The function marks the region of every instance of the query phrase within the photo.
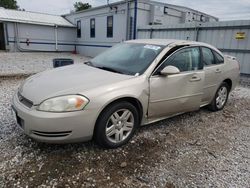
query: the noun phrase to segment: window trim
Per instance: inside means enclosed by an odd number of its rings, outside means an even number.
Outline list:
[[[81,20],[77,20],[77,38],[81,38],[82,34],[81,27]]]
[[[179,48],[173,52],[164,59],[164,57],[162,58],[160,62],[156,67],[151,74],[151,77],[156,77],[161,75],[157,74],[156,74],[158,70],[165,61],[166,61],[172,56],[180,51],[184,49],[191,48],[198,48],[200,55],[200,63],[202,66],[202,68],[197,70],[184,71],[180,72],[180,74],[185,73],[196,71],[200,71],[205,69],[204,68],[202,61],[201,63],[202,60],[201,55],[201,51],[200,46],[196,45],[191,45],[187,46],[184,46],[180,48]]]
[[[107,36],[106,34],[107,38],[113,38],[113,32],[114,28],[113,30],[114,26],[114,19],[112,14],[111,16],[107,16],[107,26],[106,24],[107,27]],[[112,30],[112,35],[109,35],[109,30],[108,29],[111,27],[108,26],[108,22],[111,17],[112,21],[112,28],[111,26]]]
[[[191,45],[177,45],[179,46],[175,46],[171,48],[166,52],[158,63],[155,67],[153,71],[151,72],[153,72],[159,67],[157,66],[161,66],[159,65],[164,61],[171,55],[173,55],[171,54],[178,50],[184,47],[187,47]],[[166,48],[169,46],[164,47]]]
[[[92,18],[90,19],[90,38],[95,38],[95,30],[96,30],[95,28],[97,28],[95,27],[96,24],[95,24],[95,18]],[[94,21],[94,28],[92,28],[92,21]],[[92,33],[92,29],[93,29],[93,33]],[[93,34],[93,35],[92,35]]]

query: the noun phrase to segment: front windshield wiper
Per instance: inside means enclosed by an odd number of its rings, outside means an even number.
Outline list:
[[[124,74],[125,74],[125,73],[112,68],[103,66],[96,66],[90,61],[86,61],[88,62],[84,62],[84,64],[97,68],[104,70],[105,70],[117,73]]]
[[[117,70],[110,67],[106,67],[102,66],[103,67],[99,66],[101,67],[97,66],[95,67],[100,69],[109,71],[122,74],[126,74],[122,72]]]
[[[95,67],[93,63],[90,61],[86,61],[88,62],[84,62],[84,64]]]

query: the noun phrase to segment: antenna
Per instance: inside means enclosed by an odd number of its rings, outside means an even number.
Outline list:
[[[111,11],[112,9],[112,8],[109,3],[109,0],[107,0],[107,4],[109,7]]]
[[[111,12],[114,8],[115,9],[115,13],[117,13],[118,9],[118,7],[116,6],[112,7],[109,3],[109,0],[107,0],[107,4],[109,7]]]

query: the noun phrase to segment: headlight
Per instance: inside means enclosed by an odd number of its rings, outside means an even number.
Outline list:
[[[89,101],[86,97],[78,95],[68,95],[66,96],[61,96],[49,99],[46,100],[39,105],[38,108],[39,111],[56,112],[69,112],[83,110],[83,109],[89,102]]]

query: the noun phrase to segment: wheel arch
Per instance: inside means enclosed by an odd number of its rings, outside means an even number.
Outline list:
[[[229,92],[230,92],[232,88],[232,84],[233,84],[231,79],[229,78],[226,79],[222,81],[226,83],[227,83],[229,87]]]
[[[108,107],[116,103],[123,102],[128,102],[135,106],[139,114],[139,123],[141,123],[143,115],[143,107],[141,101],[140,102],[137,98],[128,96],[129,97],[123,97],[112,100],[114,101],[109,101],[109,103],[104,106],[98,115],[98,116],[95,123],[94,133],[95,133],[96,127],[97,122],[98,122],[100,117]]]

